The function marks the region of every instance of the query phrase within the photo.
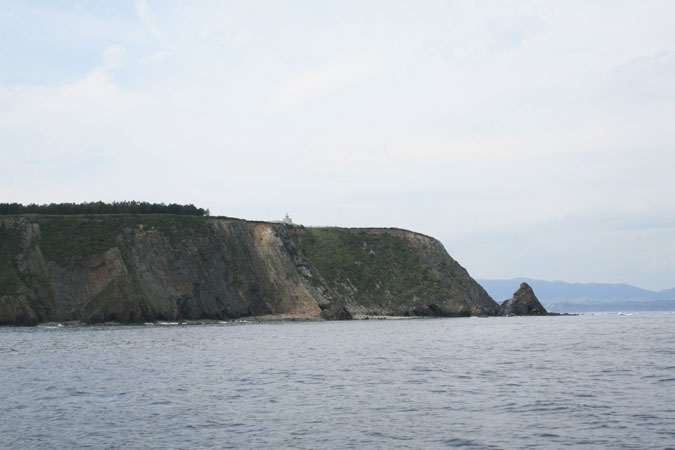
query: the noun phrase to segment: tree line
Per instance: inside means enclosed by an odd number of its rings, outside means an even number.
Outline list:
[[[63,215],[90,214],[167,214],[201,216],[208,216],[210,213],[208,209],[198,208],[192,204],[184,205],[172,203],[171,204],[130,201],[126,201],[107,203],[100,202],[70,203],[31,204],[25,205],[18,203],[0,203],[0,215],[21,214],[40,214]]]

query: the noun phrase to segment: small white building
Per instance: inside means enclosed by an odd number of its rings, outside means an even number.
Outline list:
[[[287,212],[284,218],[283,217],[282,223],[289,225],[293,225],[293,222],[290,216],[289,216]]]

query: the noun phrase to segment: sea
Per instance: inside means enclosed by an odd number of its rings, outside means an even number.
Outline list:
[[[118,326],[0,328],[0,449],[94,448],[99,449],[287,448],[308,449],[425,449],[448,448],[510,449],[675,449],[675,312],[582,314],[577,316],[462,318],[320,322],[222,323],[199,325],[165,324]]]

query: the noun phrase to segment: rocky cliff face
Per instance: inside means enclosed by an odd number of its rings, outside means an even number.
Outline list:
[[[354,314],[441,316],[495,315],[501,310],[479,284],[474,281],[463,267],[450,257],[439,241],[430,237],[403,230],[391,229],[293,228],[290,234],[303,255],[313,264],[331,291],[345,302],[347,309]]]
[[[512,298],[504,301],[501,306],[502,308],[502,314],[507,315],[548,315],[548,313],[539,301],[530,286],[526,283],[521,283],[519,289],[514,293]]]
[[[267,314],[287,314],[300,317],[350,318],[352,314],[430,315],[440,316],[497,315],[501,309],[435,239],[403,230],[377,229],[304,228],[234,219],[179,216],[0,216],[0,324],[33,324],[41,322],[78,320],[91,323],[108,321],[131,322],[192,319],[224,319]]]

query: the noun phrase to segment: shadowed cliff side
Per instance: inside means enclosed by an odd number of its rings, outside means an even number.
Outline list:
[[[235,219],[164,215],[100,215],[66,216],[0,216],[0,324],[32,324],[49,321],[118,322],[195,319],[227,319],[247,316],[284,314],[307,318],[348,319],[354,314],[461,316],[474,314],[497,315],[501,309],[435,239],[403,230],[373,229],[304,228]]]
[[[16,217],[0,219],[3,242],[0,252],[3,276],[0,285],[0,324],[31,324],[36,322],[79,320],[87,322],[119,321],[124,322],[189,319],[226,319],[252,315],[283,314],[311,317],[321,314],[320,305],[330,304],[332,299],[307,286],[298,272],[295,261],[280,236],[284,234],[283,226],[235,220],[183,216],[148,215],[144,216],[40,216],[32,218]]]

